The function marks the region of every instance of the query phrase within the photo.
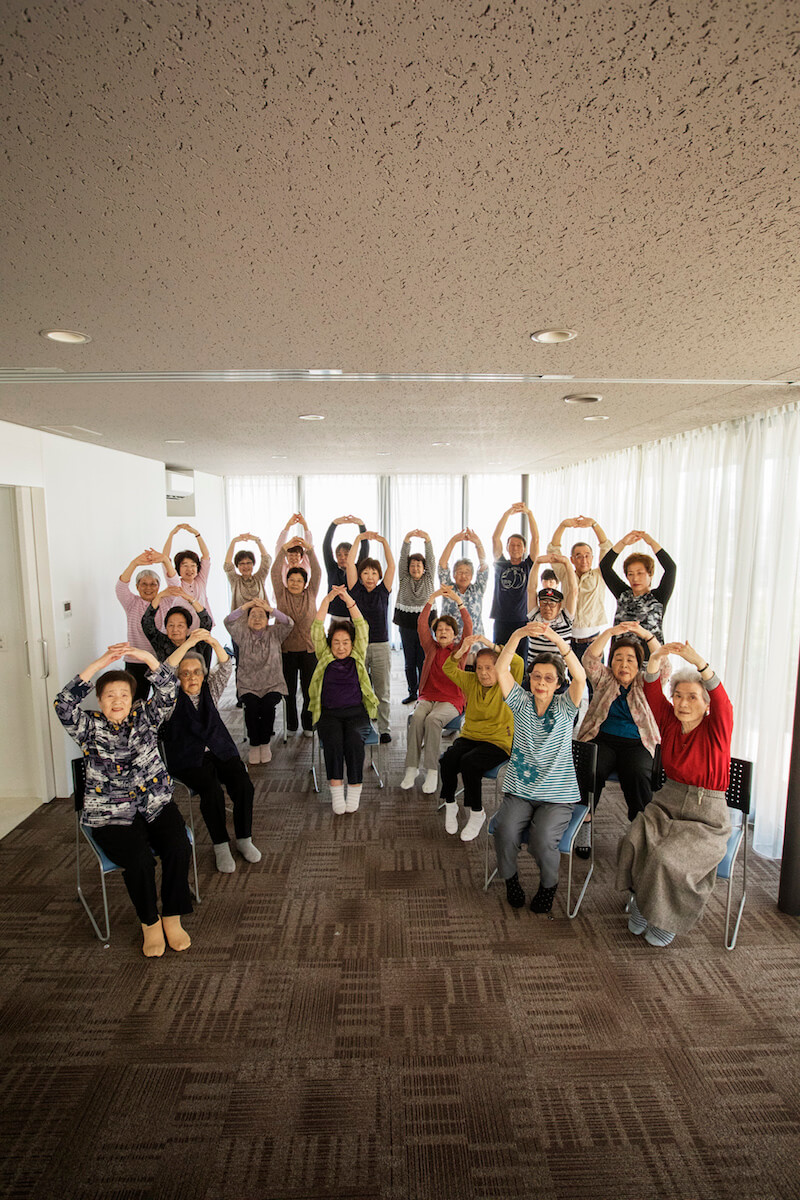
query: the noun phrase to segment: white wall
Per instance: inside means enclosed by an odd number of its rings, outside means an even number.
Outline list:
[[[19,559],[17,543],[15,509],[12,489],[0,486],[0,560],[8,568],[0,573],[0,632],[4,644],[0,652],[0,761],[2,768],[0,779],[0,798],[25,798],[37,796],[37,777],[31,766],[33,747],[31,724],[33,713],[24,644],[26,639],[25,626],[19,590]]]
[[[150,544],[160,548],[177,521],[166,518],[164,463],[0,422],[0,484],[43,487],[45,495],[56,642],[51,658],[52,695],[110,644],[126,637],[125,616],[114,595],[114,584],[127,563]],[[213,558],[209,598],[218,626],[227,612],[228,588],[221,568],[226,547],[224,482],[221,477],[196,473],[196,516],[187,520],[202,532]],[[69,794],[65,764],[74,756],[74,746],[65,736],[62,762],[56,762],[59,795]],[[172,549],[196,548],[195,540],[186,535],[177,535]],[[73,615],[65,616],[63,606],[69,600]]]

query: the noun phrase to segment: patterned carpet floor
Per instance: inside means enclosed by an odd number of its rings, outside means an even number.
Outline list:
[[[381,756],[387,787],[368,777],[359,813],[333,818],[324,784],[319,796],[311,788],[309,740],[276,741],[271,765],[251,768],[256,788],[254,839],[264,858],[225,877],[215,872],[207,832],[197,829],[202,902],[186,923],[194,942],[188,953],[146,961],[120,876],[108,880],[113,933],[107,950],[96,940],[75,893],[74,819],[68,800],[44,806],[0,842],[0,1033],[4,1068],[0,1190],[2,1197],[75,1200],[428,1200],[656,1200],[796,1200],[800,1193],[800,925],[776,910],[778,866],[754,856],[739,944],[731,954],[722,947],[723,889],[719,885],[700,926],[662,951],[628,934],[620,894],[613,889],[614,846],[625,825],[622,799],[611,789],[598,813],[597,866],[579,917],[566,919],[562,886],[551,919],[508,908],[501,883],[483,892],[484,838],[467,845],[445,834],[433,797],[399,790],[406,739],[399,731]],[[536,868],[526,855],[519,871],[528,892],[535,890]],[[403,730],[406,712],[396,703],[394,729]],[[233,730],[241,733],[241,712],[228,709]],[[404,695],[396,662],[394,695]]]

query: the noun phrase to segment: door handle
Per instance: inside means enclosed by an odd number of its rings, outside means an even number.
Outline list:
[[[29,678],[31,677],[30,660],[29,646],[29,642],[25,639],[24,645],[26,661],[26,671]]]
[[[43,667],[43,678],[47,679],[49,676],[49,650],[47,641],[45,639],[41,639]]]

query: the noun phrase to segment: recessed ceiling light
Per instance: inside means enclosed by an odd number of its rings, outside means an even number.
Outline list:
[[[286,455],[275,454],[270,457],[274,460],[279,460],[286,459],[288,455]]]
[[[568,404],[594,404],[602,401],[602,395],[586,393],[582,394],[579,393],[575,394],[570,394],[563,397],[564,402]]]
[[[336,376],[344,374],[341,369],[309,369],[307,374],[317,376]]]
[[[610,418],[606,415],[588,415],[583,418],[584,421],[593,422],[606,421]]]
[[[563,329],[547,329],[536,331],[530,335],[532,341],[542,344],[547,344],[560,343],[572,340],[578,336],[577,331],[565,328]]]
[[[385,457],[390,456],[390,452],[376,452],[375,456],[380,457]]]
[[[310,421],[320,421],[325,419],[324,415],[318,414],[305,414],[299,416],[299,420]]]
[[[39,335],[51,340],[62,343],[73,344],[84,344],[90,342],[92,339],[90,335],[81,332],[68,330],[59,330],[41,330]]]
[[[185,440],[177,439],[166,439],[164,444],[186,444]]]
[[[451,443],[444,441],[437,441],[432,443],[432,446],[437,447],[446,446],[450,446]]]

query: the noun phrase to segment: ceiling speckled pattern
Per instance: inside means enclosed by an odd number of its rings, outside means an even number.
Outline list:
[[[7,4],[3,13],[4,134],[1,367],[60,367],[70,373],[334,367],[356,372],[482,372],[568,374],[579,377],[792,379],[800,377],[798,274],[798,23],[796,6],[774,2],[595,5],[576,1],[540,6],[512,2],[386,4],[371,0],[247,4]],[[571,384],[315,382],[241,383],[23,381],[0,382],[0,417],[29,425],[76,425],[103,432],[102,444],[215,472],[270,471],[270,454],[288,454],[283,470],[363,469],[371,450],[391,450],[391,470],[481,470],[490,456],[509,470],[534,470],[782,404],[794,396],[784,388],[618,384],[602,387],[605,422],[584,425],[582,412],[561,403]],[[46,344],[37,331],[53,327],[86,330],[94,340],[83,348]],[[581,336],[564,345],[534,346],[529,333],[553,325],[574,327]],[[314,426],[296,419],[309,410],[327,416]]]

